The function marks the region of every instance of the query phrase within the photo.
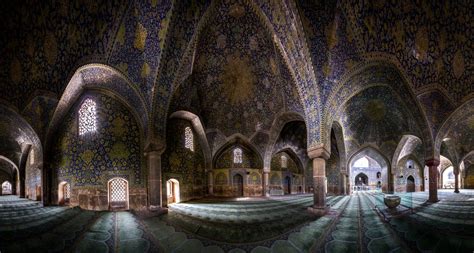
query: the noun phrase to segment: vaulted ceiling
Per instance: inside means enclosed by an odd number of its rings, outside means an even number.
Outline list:
[[[276,0],[156,1],[79,1],[29,2],[7,1],[2,7],[3,13],[0,17],[0,54],[0,102],[8,104],[23,115],[40,138],[44,136],[58,101],[78,67],[91,63],[102,63],[116,69],[143,98],[154,134],[164,133],[167,118],[174,110],[186,109],[200,116],[206,128],[220,130],[227,136],[237,132],[249,137],[258,129],[268,131],[275,116],[283,111],[297,112],[304,117],[308,131],[308,145],[315,145],[330,129],[319,129],[319,125],[330,125],[323,116],[326,108],[346,106],[346,101],[336,99],[342,83],[347,90],[357,94],[357,82],[346,81],[362,66],[378,61],[390,63],[401,74],[391,85],[406,84],[408,91],[404,91],[402,100],[383,101],[385,108],[398,108],[394,110],[385,109],[385,113],[399,119],[399,114],[419,106],[422,113],[413,113],[418,126],[428,125],[433,140],[443,127],[446,120],[463,104],[474,97],[472,10],[472,1],[423,1],[416,3],[401,1],[336,1]],[[354,138],[378,136],[384,140],[388,138],[384,134],[393,130],[399,135],[403,129],[414,129],[407,118],[401,118],[400,126],[392,126],[393,121],[389,117],[386,123],[376,123]],[[467,119],[442,134],[459,142],[457,152],[461,155],[473,147],[468,145],[471,137],[456,130],[469,129],[471,122]],[[349,131],[361,125],[368,116],[358,110],[349,110],[346,115],[353,120],[343,127]],[[386,76],[386,68],[373,68],[377,73],[367,71],[357,80],[374,80],[372,76]],[[366,101],[377,111],[377,98],[373,97],[374,102]],[[356,99],[349,104],[364,106]],[[403,99],[412,101],[408,105]]]
[[[192,72],[185,84],[178,91],[175,95],[169,113],[179,110],[190,110],[200,115],[206,128],[218,129],[228,136],[239,133],[249,137],[258,129],[269,131],[276,114],[287,111],[291,111],[304,114],[303,108],[299,100],[298,92],[285,66],[279,53],[273,43],[271,36],[250,6],[242,3],[229,3],[221,4],[214,16],[205,25],[199,39]]]

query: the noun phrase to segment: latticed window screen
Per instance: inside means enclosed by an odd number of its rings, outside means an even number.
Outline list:
[[[64,193],[64,199],[70,199],[70,194],[71,196],[70,189],[70,185],[71,184],[67,183],[63,186],[64,188],[63,187]]]
[[[188,150],[194,151],[193,135],[192,130],[190,127],[186,127],[185,130],[185,148],[190,149]]]
[[[96,131],[97,127],[96,122],[96,104],[93,100],[89,99],[86,99],[81,106],[79,110],[79,135],[83,135],[87,133]]]
[[[123,179],[113,179],[110,183],[110,200],[112,203],[115,202],[126,202],[127,198],[127,182]]]
[[[234,156],[233,159],[234,163],[240,164],[241,162],[242,164],[242,150],[240,148],[236,148],[235,150],[234,148],[233,155]]]

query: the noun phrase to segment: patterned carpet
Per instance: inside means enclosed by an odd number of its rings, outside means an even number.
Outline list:
[[[331,208],[330,214],[318,219],[307,214],[306,208],[312,204],[312,195],[287,196],[264,199],[260,198],[232,200],[228,199],[206,199],[171,205],[169,213],[161,216],[154,216],[149,213],[115,212],[97,212],[65,207],[43,207],[40,203],[11,196],[0,196],[0,249],[1,253],[18,252],[253,252],[457,252],[472,252],[474,248],[474,191],[462,190],[462,194],[440,191],[440,202],[426,205],[427,193],[423,192],[400,194],[402,201],[399,214],[388,217],[381,216],[383,194],[374,192],[359,192],[349,196],[328,197],[327,201]]]

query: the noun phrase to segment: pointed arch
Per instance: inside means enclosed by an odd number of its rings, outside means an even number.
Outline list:
[[[297,113],[293,112],[284,112],[276,116],[272,124],[270,131],[268,144],[265,151],[264,158],[264,171],[270,171],[270,166],[272,157],[274,153],[274,147],[283,129],[286,124],[294,121],[298,121],[305,122],[303,116]],[[308,134],[308,132],[305,133]]]
[[[49,149],[50,142],[52,137],[71,108],[84,92],[88,90],[98,90],[109,94],[119,99],[130,111],[135,117],[140,127],[140,131],[144,136],[148,135],[149,114],[144,97],[134,84],[130,82],[127,77],[114,68],[103,64],[94,63],[85,65],[77,69],[72,76],[59,101],[48,128],[45,141],[45,149]]]
[[[203,150],[206,168],[207,170],[211,170],[212,168],[212,156],[210,148],[204,127],[200,118],[195,114],[188,111],[186,111],[180,110],[182,111],[177,111],[172,113],[169,118],[172,119],[176,118],[179,119],[183,119],[191,122],[193,128],[197,136],[198,141]]]
[[[379,164],[381,168],[382,190],[385,192],[392,191],[393,185],[391,181],[392,175],[389,159],[383,155],[383,153],[376,148],[370,145],[365,145],[353,154],[350,157],[347,163],[347,168],[349,168],[349,173],[350,183],[352,184],[355,179],[353,169],[353,164],[359,159],[363,157],[368,157],[374,160]]]
[[[456,125],[456,123],[460,122],[464,119],[470,117],[474,118],[474,97],[461,104],[454,112],[452,112],[449,116],[442,124],[437,134],[435,139],[434,152],[433,156],[438,158],[441,152],[442,144],[447,136],[452,127]],[[462,156],[465,154],[456,154]],[[471,145],[471,150],[473,148]]]
[[[295,153],[293,149],[289,148],[283,148],[285,149],[281,149],[274,152],[274,155],[279,153],[283,152],[287,155],[288,155],[291,160],[296,163],[297,167],[298,167],[299,173],[304,173],[305,167],[304,169],[303,163],[296,153]]]
[[[227,138],[227,142],[219,147],[216,152],[212,159],[212,168],[216,168],[216,164],[221,155],[230,148],[237,147],[241,148],[241,149],[250,151],[252,154],[256,155],[257,161],[257,166],[259,169],[263,167],[263,160],[261,154],[255,146],[244,136],[240,134],[235,134]]]
[[[392,168],[395,168],[400,160],[401,159],[406,156],[413,153],[416,148],[417,148],[419,144],[420,146],[422,143],[421,139],[416,136],[412,135],[404,135],[399,142],[393,156],[392,161]]]

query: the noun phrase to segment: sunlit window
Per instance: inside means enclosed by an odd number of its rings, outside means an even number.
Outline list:
[[[282,155],[281,158],[281,167],[283,168],[287,168],[288,160],[287,160],[288,158],[284,155]]]
[[[235,148],[233,152],[233,159],[234,163],[238,164],[242,163],[242,150],[239,148]]]
[[[30,155],[29,162],[30,160],[30,165],[34,164],[35,157],[35,153],[33,149],[30,151]]]
[[[185,130],[185,148],[190,149],[188,150],[194,151],[193,135],[192,130],[190,127],[186,127]]]
[[[369,162],[367,158],[363,157],[359,159],[354,163],[353,167],[365,168],[369,167]]]
[[[12,186],[10,182],[6,181],[2,183],[2,194],[12,194]]]
[[[79,110],[79,135],[83,135],[87,133],[94,132],[95,132],[97,128],[96,119],[96,104],[93,100],[89,99],[86,99],[81,106]]]

